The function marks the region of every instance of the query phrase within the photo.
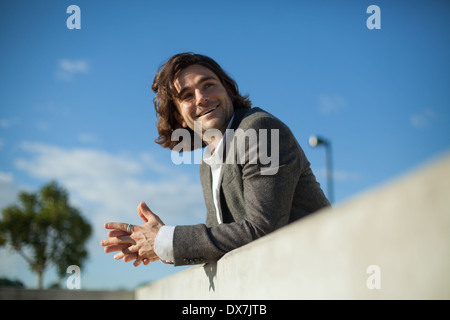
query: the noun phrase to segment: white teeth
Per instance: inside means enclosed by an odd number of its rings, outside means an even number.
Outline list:
[[[209,110],[204,113],[203,113],[199,116],[203,116],[215,110],[217,107],[215,107]]]

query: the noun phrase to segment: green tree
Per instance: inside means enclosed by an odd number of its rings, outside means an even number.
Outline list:
[[[79,210],[69,204],[68,192],[54,181],[42,187],[37,193],[21,192],[18,197],[19,203],[6,207],[3,211],[3,216],[0,222],[0,246],[8,244],[26,260],[31,270],[38,275],[38,288],[42,289],[42,277],[46,268],[51,265],[55,265],[60,279],[64,277],[68,266],[77,265],[81,268],[88,255],[85,245],[92,232],[91,226],[82,216]]]
[[[4,278],[0,278],[0,287],[6,287],[21,288],[25,288],[24,284],[21,281],[17,280],[13,280],[6,278],[2,277]]]

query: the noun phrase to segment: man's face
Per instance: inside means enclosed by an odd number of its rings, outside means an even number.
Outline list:
[[[197,121],[201,122],[202,128],[202,133],[209,129],[217,129],[224,133],[231,118],[234,110],[232,102],[225,88],[214,72],[204,66],[198,65],[191,65],[180,72],[174,83],[176,89],[178,93],[177,104],[179,114],[175,113],[176,118],[183,127],[188,127],[194,130],[194,122]]]

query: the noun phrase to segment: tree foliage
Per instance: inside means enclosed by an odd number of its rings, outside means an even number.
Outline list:
[[[78,209],[70,205],[68,192],[54,181],[42,187],[37,193],[20,192],[18,199],[18,203],[5,208],[0,223],[0,246],[8,244],[26,260],[31,270],[38,274],[38,287],[42,289],[42,276],[45,269],[50,265],[55,265],[60,278],[64,277],[68,266],[73,265],[82,266],[88,255],[85,245],[92,232],[91,226],[82,216]]]

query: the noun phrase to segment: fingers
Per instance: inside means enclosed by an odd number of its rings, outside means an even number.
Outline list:
[[[130,262],[134,260],[139,259],[139,257],[137,253],[133,253],[135,254],[128,254],[124,256],[122,260],[125,262]]]
[[[150,262],[154,262],[160,260],[158,256],[157,257],[156,255],[151,258],[144,258],[140,256],[138,256],[136,260],[133,264],[136,267],[140,265],[142,262],[144,265],[148,265]]]
[[[140,256],[136,253],[125,253],[126,249],[124,251],[117,253],[114,257],[114,259],[119,260],[121,259],[125,262],[129,262],[134,260],[136,261],[132,264],[136,267],[142,263],[147,266],[150,262],[154,262],[160,260],[158,256],[156,255],[153,256],[149,258],[145,258],[141,256]]]
[[[134,263],[133,264],[134,268],[135,267],[139,266],[142,262],[143,261],[143,257],[139,256],[138,255]]]
[[[107,229],[115,229],[120,230],[126,232],[127,230],[128,225],[127,223],[113,222],[108,222],[107,224],[106,222],[104,227]]]
[[[138,208],[137,208],[139,216],[146,222],[147,222],[150,220],[156,221],[158,223],[163,226],[164,225],[165,225],[158,215],[152,212],[146,204],[145,202],[141,202],[138,206]]]
[[[126,250],[126,248],[130,245],[128,244],[120,244],[116,245],[112,245],[106,246],[105,247],[104,249],[105,253],[109,253],[114,252]]]
[[[128,245],[132,244],[133,245],[137,243],[128,235],[127,236],[123,236],[115,237],[108,238],[101,241],[101,246],[106,246],[122,244],[128,244]]]
[[[126,254],[123,252],[119,252],[121,253],[117,253],[114,257],[115,260],[119,260],[121,259],[125,262],[129,262],[134,260],[139,259],[139,257],[137,253],[134,253]],[[142,261],[142,258],[141,259]]]
[[[150,218],[154,215],[153,213],[148,207],[145,202],[142,202],[138,205],[137,210],[138,214],[142,219],[143,221],[147,223]]]
[[[122,260],[125,262],[129,262],[138,259],[139,257],[137,253],[128,253],[124,252],[125,250],[120,252],[115,255],[114,254],[114,259],[117,260],[123,259]],[[141,260],[143,259],[142,257]]]
[[[117,260],[123,259],[124,258],[126,254],[122,251],[114,255],[114,259]]]
[[[145,250],[142,250],[142,230],[144,226],[133,225],[130,233],[127,229],[130,224],[118,222],[105,222],[105,228],[112,230],[108,232],[108,238],[101,241],[101,245],[105,247],[104,250],[107,253],[120,251],[113,257],[117,260],[121,259],[126,262],[129,262],[135,260],[133,264],[136,267],[142,264],[147,265],[151,262],[158,261],[159,257],[154,253],[151,246]],[[146,224],[151,222],[158,226],[164,225],[158,216],[155,215],[143,201],[137,206],[137,211],[139,215]],[[137,240],[140,244],[139,245],[135,244]]]
[[[131,245],[130,247],[129,245],[128,251],[132,253],[138,253],[138,252],[140,248],[140,246],[135,245]]]
[[[115,229],[108,232],[108,237],[117,237],[129,235],[131,234],[126,232],[127,231],[123,231]]]

